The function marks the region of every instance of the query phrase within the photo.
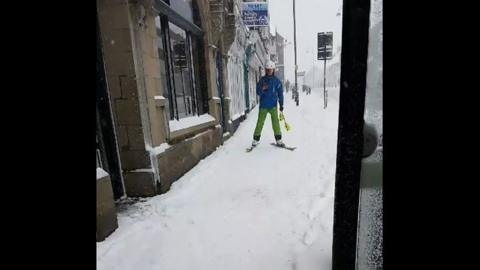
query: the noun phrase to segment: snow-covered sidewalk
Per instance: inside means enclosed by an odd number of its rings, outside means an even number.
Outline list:
[[[258,105],[248,116],[231,139],[176,182],[168,193],[144,200],[129,207],[118,214],[119,228],[103,242],[97,243],[97,269],[160,270],[306,270],[331,269],[332,226],[338,116],[338,90],[329,89],[328,109],[323,110],[323,89],[312,89],[312,94],[307,96],[301,93],[299,108],[291,98],[291,92],[285,94],[285,118],[292,128],[288,133],[282,125],[283,141],[288,145],[298,147],[294,152],[270,146],[274,140],[270,117],[266,120],[260,145],[249,154],[244,151],[251,143],[258,112]]]

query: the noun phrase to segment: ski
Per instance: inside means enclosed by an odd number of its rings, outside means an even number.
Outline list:
[[[280,146],[275,143],[272,143],[270,144],[279,148],[282,148],[292,151],[296,149],[296,147],[282,146]]]
[[[246,151],[246,152],[250,152],[257,146],[251,146],[247,148]]]

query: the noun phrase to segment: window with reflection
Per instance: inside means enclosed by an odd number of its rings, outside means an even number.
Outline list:
[[[168,100],[168,110],[170,120],[178,119],[208,113],[208,108],[206,82],[205,71],[205,57],[202,36],[198,36],[173,22],[166,15],[160,14],[156,18],[157,38],[157,45],[160,59],[162,84],[167,91],[164,91],[164,95]],[[173,1],[165,1],[179,16],[198,27],[200,27],[200,18],[197,5],[194,0],[177,0]]]

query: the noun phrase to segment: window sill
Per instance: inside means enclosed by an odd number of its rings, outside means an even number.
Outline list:
[[[203,120],[188,124],[188,122],[186,126],[182,127],[177,127],[172,130],[172,128],[171,127],[170,134],[170,140],[175,140],[187,135],[188,135],[203,131],[204,129],[215,126],[216,122],[215,118],[208,114],[203,114],[205,115],[200,116],[204,118]],[[170,121],[171,124],[174,121]],[[170,123],[170,127],[172,126]]]

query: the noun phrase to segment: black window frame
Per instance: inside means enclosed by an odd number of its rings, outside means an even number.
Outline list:
[[[343,4],[340,85],[337,151],[334,208],[332,255],[332,270],[356,270],[356,259],[357,249],[360,182],[362,169],[361,165],[363,152],[363,130],[367,72],[369,33],[370,0],[343,0]]]
[[[111,99],[107,85],[104,58],[98,14],[96,14],[96,148],[97,166],[105,170],[110,176],[114,200],[121,199],[125,194],[124,179],[122,173],[121,165],[118,146],[116,138],[116,133],[111,108]]]

